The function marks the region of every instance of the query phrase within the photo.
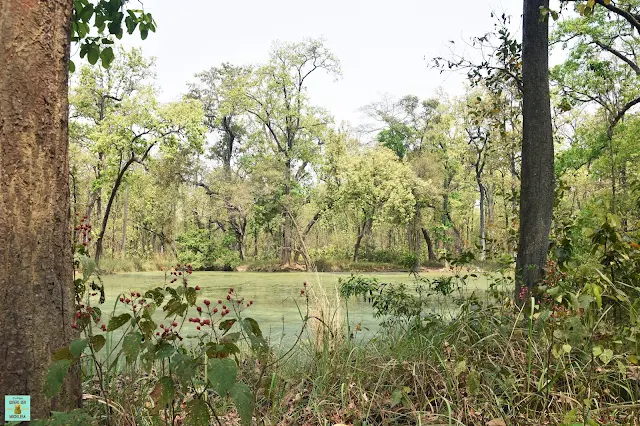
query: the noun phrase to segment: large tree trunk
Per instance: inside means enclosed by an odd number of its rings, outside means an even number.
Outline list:
[[[81,404],[80,380],[77,370],[69,375],[59,396],[50,401],[45,397],[42,390],[44,376],[56,350],[70,343],[76,334],[71,327],[74,316],[74,295],[70,225],[70,205],[68,143],[68,71],[71,15],[73,2],[69,0],[30,1],[6,0],[0,8],[0,134],[0,358],[0,395],[31,395],[31,418],[46,418],[52,410],[69,410]],[[0,418],[4,419],[4,400],[0,404]]]
[[[516,270],[516,300],[521,304],[520,295],[523,286],[530,290],[543,278],[548,248],[554,201],[554,153],[550,106],[548,67],[548,18],[541,19],[540,8],[549,6],[549,0],[524,0],[523,21],[523,130],[520,208],[520,234]]]

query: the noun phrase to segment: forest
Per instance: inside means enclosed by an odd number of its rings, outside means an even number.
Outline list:
[[[337,81],[344,74],[340,59],[322,37],[273,42],[260,63],[222,62],[194,71],[179,99],[165,100],[157,76],[157,59],[145,53],[144,40],[164,30],[149,11],[124,0],[7,1],[0,10],[0,115],[0,341],[4,365],[0,370],[0,415],[7,424],[70,425],[316,425],[347,426],[402,425],[640,425],[640,172],[637,160],[640,150],[640,0],[524,0],[521,17],[486,9],[493,25],[471,39],[450,41],[450,54],[425,58],[424,68],[464,77],[464,91],[386,95],[360,106],[361,124],[340,121],[311,95],[309,88],[319,80]],[[141,38],[143,47],[125,47],[120,38]]]

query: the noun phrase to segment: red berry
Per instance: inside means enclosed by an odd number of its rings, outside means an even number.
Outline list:
[[[223,310],[226,310],[227,308],[224,304],[222,307]]]
[[[195,289],[197,291],[201,290],[200,289],[200,286],[196,286]]]
[[[164,329],[164,325],[162,324],[161,323],[159,327],[162,329]]]
[[[250,300],[249,304],[252,305],[254,303],[253,300]]]
[[[218,300],[218,304],[221,304],[222,302],[222,300]]]
[[[125,298],[124,300],[124,297],[120,297],[119,301],[120,299],[120,302],[124,302]]]
[[[159,336],[161,334],[158,332],[156,332],[156,336]]]
[[[302,284],[306,287],[307,286],[307,282],[306,281]]]
[[[218,312],[218,308],[214,308],[213,311],[214,314]]]
[[[205,319],[203,322],[204,325],[208,325],[210,324],[210,320],[209,319]]]
[[[74,323],[73,322],[71,326],[73,329],[77,329],[77,325]]]
[[[198,305],[197,310],[198,312],[202,312],[202,308],[199,306]]]
[[[198,331],[199,330],[202,328],[199,326],[196,327]]]
[[[208,306],[210,305],[210,301],[205,299],[204,302],[204,304]]]
[[[301,290],[300,293],[302,295],[304,295],[305,291],[303,290]]]
[[[235,290],[233,288],[230,288],[229,292],[231,293]]]
[[[172,324],[173,327],[177,327],[178,326],[178,322],[175,322],[175,320]]]
[[[125,298],[125,303],[128,304],[132,301],[128,298],[126,300]]]
[[[227,295],[226,299],[229,300],[231,299],[231,296],[229,295]]]

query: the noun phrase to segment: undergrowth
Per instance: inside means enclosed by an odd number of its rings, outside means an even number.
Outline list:
[[[76,258],[84,273],[76,282],[78,293],[77,320],[73,326],[82,330],[84,336],[56,353],[45,385],[49,395],[55,395],[67,370],[77,364],[83,369],[84,407],[71,413],[57,413],[44,424],[175,425],[429,425],[640,425],[639,310],[640,244],[623,239],[609,221],[592,233],[593,254],[598,256],[602,265],[589,276],[573,273],[566,259],[549,260],[545,282],[533,292],[523,291],[514,302],[512,273],[508,268],[489,274],[489,291],[473,294],[465,289],[472,275],[467,268],[474,258],[469,254],[448,261],[454,276],[428,280],[416,275],[415,286],[392,285],[355,275],[341,281],[337,295],[323,294],[314,286],[303,283],[296,297],[300,314],[300,332],[292,347],[280,347],[261,334],[260,325],[247,314],[253,304],[231,289],[217,301],[202,300],[188,282],[190,265],[176,265],[167,276],[168,282],[144,294],[123,294],[118,301],[130,310],[103,322],[99,304],[103,290],[92,274],[92,261],[81,251]],[[349,320],[349,301],[359,297],[370,303],[381,328],[373,335]],[[153,311],[165,311],[166,324],[154,323]],[[198,325],[196,334],[183,331],[186,321]],[[346,318],[341,318],[339,300],[346,306]]]

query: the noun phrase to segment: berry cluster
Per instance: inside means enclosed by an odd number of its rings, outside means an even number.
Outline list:
[[[203,300],[204,308],[201,306],[197,306],[196,309],[198,313],[208,316],[208,318],[193,317],[189,318],[189,322],[197,324],[196,329],[201,331],[201,327],[206,326],[214,327],[216,320],[213,315],[220,314],[220,319],[231,313],[231,308],[238,314],[244,309],[248,308],[254,304],[253,299],[245,302],[245,298],[240,297],[234,289],[230,288],[226,296],[227,303],[221,299],[217,300],[217,304],[212,305],[212,301],[207,299]],[[196,287],[197,291],[200,288]]]
[[[303,289],[300,290],[300,295],[303,296],[308,293],[306,293],[307,286],[307,282],[305,282],[307,281],[303,282]]]
[[[174,269],[170,274],[175,277],[169,283],[173,283],[177,281],[180,276],[183,280],[183,282],[186,286],[187,280],[187,276],[192,274],[193,270],[191,264],[187,264],[181,265],[179,262]],[[200,290],[197,286],[195,290]]]
[[[71,325],[72,329],[81,329],[88,325],[93,317],[95,324],[101,324],[101,317],[99,316],[99,312],[90,306],[86,306],[83,304],[77,304],[76,307],[75,318]],[[106,324],[102,323],[101,328],[104,332],[107,329]]]
[[[155,334],[162,339],[174,338],[178,338],[179,340],[183,340],[183,337],[179,333],[179,322],[174,321],[167,326],[163,324],[158,325],[162,331],[162,332],[159,331]]]
[[[146,299],[142,297],[142,295],[138,292],[130,292],[130,297],[121,296],[118,300],[126,305],[131,305],[133,310],[134,314],[137,312],[138,308],[150,307],[150,303],[148,303]]]
[[[92,227],[89,223],[89,220],[87,214],[80,219],[80,224],[74,227],[74,231],[78,232],[82,231],[82,245],[87,246],[91,240],[90,232]],[[76,213],[76,216],[79,216],[79,213]]]

